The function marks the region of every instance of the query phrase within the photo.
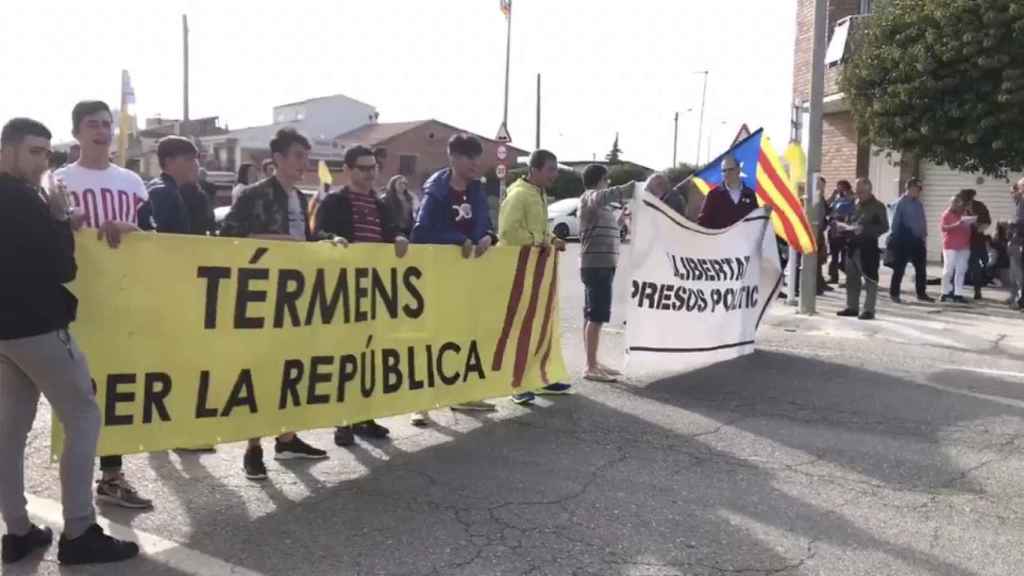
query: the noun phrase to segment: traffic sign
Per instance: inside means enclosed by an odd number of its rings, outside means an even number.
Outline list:
[[[507,175],[507,169],[505,165],[499,164],[496,168],[496,176],[500,179],[504,179]]]
[[[507,147],[503,145],[499,145],[497,148],[496,153],[498,160],[504,161],[508,155],[508,151]]]
[[[500,142],[511,142],[511,137],[508,131],[506,124],[503,122],[499,128],[497,135],[495,139]]]

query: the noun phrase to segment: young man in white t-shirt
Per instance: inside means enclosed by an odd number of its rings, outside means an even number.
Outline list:
[[[119,244],[121,235],[137,230],[138,207],[149,198],[144,183],[137,174],[111,163],[110,156],[113,133],[113,119],[109,106],[102,101],[82,101],[73,108],[73,135],[80,144],[81,152],[78,161],[56,171],[53,176],[66,187],[75,211],[71,218],[74,228],[84,227],[93,228],[113,246]],[[152,501],[141,497],[124,477],[121,456],[106,456],[99,459],[102,476],[97,485],[97,499],[129,508],[139,509],[152,508]]]

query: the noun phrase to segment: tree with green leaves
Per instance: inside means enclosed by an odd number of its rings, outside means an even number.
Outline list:
[[[848,96],[861,137],[880,147],[896,150],[960,170],[998,176],[1024,168],[1024,30],[1024,3],[1020,0],[889,0],[876,3],[876,13],[860,22],[858,33],[853,35],[854,52],[844,69],[841,88]]]
[[[618,164],[621,160],[622,151],[619,146],[619,135],[620,134],[616,133],[615,138],[612,149],[610,151],[606,156],[606,160],[611,164]]]

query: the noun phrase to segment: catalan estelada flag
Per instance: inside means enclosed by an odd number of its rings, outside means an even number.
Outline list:
[[[776,233],[787,241],[791,247],[804,254],[815,253],[816,242],[805,211],[767,136],[759,129],[748,137],[740,141],[693,176],[692,180],[700,191],[706,195],[723,181],[721,162],[726,155],[732,154],[740,165],[743,184],[755,191],[759,204],[772,206],[772,223]]]

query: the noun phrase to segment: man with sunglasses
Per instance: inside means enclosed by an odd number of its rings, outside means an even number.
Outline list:
[[[743,184],[741,176],[741,168],[735,157],[728,155],[722,162],[723,183],[709,192],[705,200],[698,219],[698,224],[706,228],[715,229],[722,229],[727,228],[742,220],[758,207],[755,192]]]
[[[346,151],[344,161],[350,175],[349,184],[324,198],[316,212],[314,227],[316,236],[332,238],[335,242],[345,245],[352,243],[394,243],[396,256],[402,258],[407,253],[409,240],[399,232],[395,216],[372,189],[378,170],[378,158],[374,151],[363,145],[354,145]],[[337,427],[334,436],[335,444],[342,447],[354,445],[354,435],[378,439],[387,438],[390,430],[371,419],[349,426]]]

